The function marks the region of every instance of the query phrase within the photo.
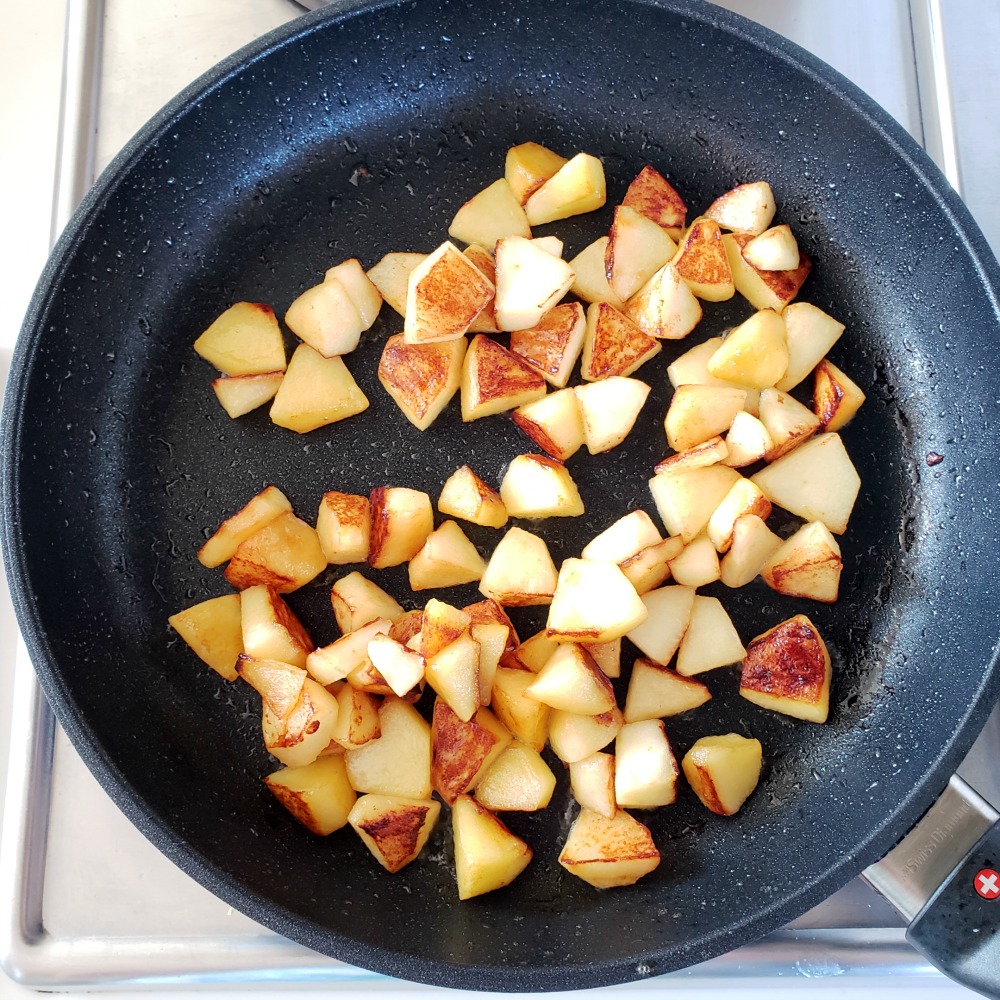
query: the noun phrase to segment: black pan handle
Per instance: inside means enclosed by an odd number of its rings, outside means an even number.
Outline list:
[[[960,777],[955,776],[932,808],[885,858],[866,869],[862,876],[908,920],[907,939],[941,971],[959,983],[994,1000],[1000,1000],[1000,814]]]

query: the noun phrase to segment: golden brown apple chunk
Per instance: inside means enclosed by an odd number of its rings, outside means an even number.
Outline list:
[[[267,584],[280,593],[286,593],[296,590],[317,576],[328,565],[314,528],[290,513],[285,513],[270,522],[238,546],[225,571],[225,578],[237,589],[242,590],[257,584]]]
[[[264,782],[275,797],[294,817],[314,834],[325,836],[345,826],[357,796],[348,780],[343,758],[339,756],[325,756],[300,767],[286,767],[265,777]]]
[[[474,263],[451,243],[446,241],[415,268],[409,275],[403,336],[408,343],[427,343],[457,339],[465,334],[473,320],[487,305],[494,295],[494,286]]]
[[[586,332],[582,354],[581,377],[587,381],[595,381],[613,376],[628,376],[661,351],[662,346],[659,340],[649,336],[627,317],[606,302],[595,302],[588,307]]]
[[[566,158],[535,142],[526,142],[510,148],[507,152],[505,166],[505,177],[520,204],[524,205],[533,193],[546,181],[561,169],[567,162]]]
[[[771,223],[776,210],[775,201],[772,190],[766,181],[757,181],[739,185],[717,198],[709,207],[705,214],[724,228],[752,237],[763,233]]]
[[[239,594],[229,594],[202,602],[170,616],[168,621],[190,648],[210,667],[227,680],[235,680],[237,676],[236,665],[237,658],[244,652],[241,619],[241,598]]]
[[[685,225],[687,206],[672,185],[651,165],[646,165],[628,187],[622,204],[632,208],[667,230],[681,228]]]
[[[433,787],[450,806],[459,795],[474,789],[480,779],[511,742],[512,736],[488,708],[480,708],[472,719],[464,722],[442,698],[437,698],[434,705],[431,733],[432,748],[431,779]]]
[[[331,491],[324,494],[319,505],[316,528],[324,554],[330,564],[340,565],[365,561],[368,555],[370,532],[370,508],[368,497]]]
[[[613,818],[609,819],[597,812],[584,808],[572,826],[558,861],[567,871],[600,889],[631,885],[659,866],[660,856],[648,828],[620,808]]]
[[[291,513],[292,507],[286,496],[274,485],[267,487],[255,496],[241,509],[223,522],[201,548],[197,555],[199,562],[207,568],[213,568],[230,559],[239,545],[281,514]]]
[[[464,337],[440,343],[408,343],[402,333],[387,339],[378,367],[378,379],[409,421],[420,430],[426,430],[438,417],[459,388],[467,342]]]
[[[545,379],[524,361],[498,343],[483,335],[477,335],[470,344],[464,360],[461,383],[462,420],[468,422],[514,408],[542,397],[546,391]]]
[[[273,588],[262,584],[246,588],[240,595],[242,641],[245,653],[255,658],[279,660],[302,667],[306,665],[306,659],[314,644],[304,626],[292,610]]]
[[[430,798],[418,799],[386,795],[368,794],[358,799],[348,816],[351,825],[379,863],[389,872],[395,873],[417,858],[427,841],[439,817],[440,804]]]
[[[461,467],[447,479],[443,487],[438,502],[438,510],[443,514],[462,519],[483,526],[498,528],[502,527],[507,523],[508,515],[499,494],[485,483],[468,465]]]
[[[706,808],[719,815],[730,816],[738,811],[757,785],[762,767],[762,749],[760,741],[733,733],[703,737],[694,744],[682,760],[682,767],[688,782]]]
[[[733,232],[723,236],[723,242],[737,291],[757,309],[781,309],[795,298],[812,269],[812,260],[804,251],[800,251],[799,265],[793,270],[769,271],[756,268],[744,258],[743,251],[753,237]]]
[[[547,381],[558,388],[566,386],[583,346],[587,320],[581,303],[563,303],[550,309],[536,326],[527,329],[512,331],[510,341],[510,350],[538,372]]]
[[[280,329],[273,310],[270,306],[258,303],[239,302],[221,314],[194,343],[194,349],[204,359],[229,376],[240,376],[282,371],[286,368],[285,350]]]
[[[814,378],[813,409],[820,421],[822,429],[831,432],[839,430],[851,420],[865,401],[865,394],[845,373],[825,359],[815,369]]]
[[[509,465],[500,487],[500,494],[507,511],[511,516],[536,519],[554,517],[573,517],[582,515],[585,511],[578,489],[569,472],[563,464],[547,456],[535,454],[517,455]]]
[[[696,296],[707,301],[723,301],[732,297],[735,292],[732,272],[722,240],[722,234],[718,224],[712,220],[704,217],[694,220],[681,241],[677,253],[672,263],[677,272],[685,281]]]
[[[368,561],[371,568],[384,568],[399,565],[410,560],[420,549],[433,530],[433,510],[429,496],[424,492],[402,487],[378,487],[370,493],[371,527]]]

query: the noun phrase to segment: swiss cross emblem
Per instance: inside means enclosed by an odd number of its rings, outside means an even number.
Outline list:
[[[974,878],[974,887],[976,892],[984,899],[993,900],[1000,896],[1000,873],[993,869],[987,868],[979,871]]]

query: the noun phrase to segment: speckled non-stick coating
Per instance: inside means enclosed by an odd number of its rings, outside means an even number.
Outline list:
[[[322,952],[390,974],[451,986],[512,991],[598,986],[675,970],[756,938],[819,901],[884,851],[927,806],[973,738],[997,694],[997,266],[960,202],[916,146],[867,99],[827,67],[751,23],[697,2],[423,2],[325,12],[280,30],[210,73],[147,126],[103,177],[63,238],[43,278],[14,361],[5,410],[4,543],[19,618],[48,697],[81,754],[131,819],[183,869],[254,918]],[[840,317],[849,329],[831,355],[870,397],[844,437],[864,482],[844,546],[843,599],[833,607],[778,597],[758,582],[736,593],[714,584],[745,641],[798,610],[810,614],[830,643],[836,668],[830,724],[817,727],[770,714],[739,699],[735,670],[707,674],[711,703],[666,725],[679,757],[702,733],[752,732],[766,749],[762,784],[736,819],[710,817],[689,792],[647,819],[664,856],[660,869],[631,890],[597,893],[554,863],[573,810],[563,769],[551,810],[508,820],[535,848],[536,860],[511,888],[459,905],[445,820],[421,860],[393,878],[383,872],[349,830],[318,840],[292,821],[260,782],[275,765],[261,748],[258,697],[243,684],[228,685],[204,668],[166,627],[168,614],[229,588],[194,559],[207,532],[266,483],[277,483],[309,520],[323,492],[402,484],[436,493],[449,472],[466,462],[495,484],[510,457],[533,448],[504,415],[463,427],[456,403],[423,435],[403,420],[374,377],[382,342],[402,325],[388,307],[347,363],[373,404],[364,415],[302,437],[269,425],[265,409],[232,422],[208,388],[213,372],[190,349],[195,336],[231,301],[264,300],[280,313],[331,264],[355,255],[368,267],[389,250],[432,250],[460,202],[502,173],[506,147],[527,139],[604,158],[611,207],[647,161],[677,185],[694,213],[735,183],[767,177],[785,221],[817,263],[801,297]],[[661,420],[670,395],[665,368],[689,343],[670,343],[638,374],[654,387],[633,436],[612,454],[569,461],[587,507],[585,517],[537,525],[558,561],[632,507],[654,511],[645,485],[653,463],[666,453]],[[322,643],[336,635],[327,597],[333,570],[288,599]],[[564,237],[569,258],[607,229],[611,209],[541,229]],[[741,298],[707,308],[696,339],[715,334],[752,311]],[[400,569],[375,577],[413,607]],[[525,636],[544,621],[539,612],[514,615]],[[469,532],[485,553],[498,536],[483,528]],[[475,600],[473,586],[450,597]]]

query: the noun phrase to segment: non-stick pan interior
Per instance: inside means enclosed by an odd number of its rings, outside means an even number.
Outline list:
[[[15,362],[6,411],[6,544],[21,622],[47,693],[76,745],[119,804],[181,866],[253,917],[323,952],[388,973],[454,986],[511,990],[595,986],[668,971],[704,959],[768,931],[837,888],[914,820],[972,740],[996,690],[996,481],[987,452],[997,421],[995,268],[963,209],[903,134],[839,77],[762,30],[714,8],[677,3],[423,3],[310,19],[217,73],[150,126],[102,181],[49,267]],[[437,494],[446,476],[466,462],[495,484],[513,455],[534,449],[505,416],[462,426],[456,403],[424,434],[404,422],[374,376],[382,344],[402,323],[388,308],[347,363],[373,404],[364,415],[301,437],[270,425],[265,408],[234,422],[217,405],[192,340],[234,300],[268,301],[279,314],[330,265],[356,255],[368,267],[389,250],[432,250],[461,202],[501,174],[507,147],[526,140],[602,156],[609,182],[608,209],[539,230],[562,236],[568,259],[608,229],[611,207],[646,162],[664,172],[696,212],[735,183],[765,178],[815,268],[800,297],[838,316],[849,329],[831,355],[868,393],[868,403],[843,436],[864,483],[843,548],[842,600],[830,607],[779,597],[758,582],[737,592],[714,585],[745,641],[799,610],[811,615],[835,657],[834,706],[827,726],[795,723],[739,699],[735,670],[706,674],[713,701],[666,726],[679,758],[700,735],[735,731],[760,738],[767,759],[761,786],[735,819],[710,817],[690,793],[647,818],[665,860],[654,874],[632,889],[601,893],[563,873],[554,860],[574,811],[564,770],[550,811],[508,819],[535,848],[536,861],[511,888],[459,905],[443,821],[420,862],[390,878],[349,830],[317,840],[280,808],[260,782],[276,765],[261,748],[259,698],[242,683],[227,685],[204,668],[166,627],[168,614],[229,588],[194,558],[207,533],[265,484],[276,483],[309,521],[323,492],[402,484]],[[630,508],[655,512],[645,483],[665,450],[666,366],[691,343],[669,343],[639,374],[654,390],[628,443],[608,455],[570,460],[588,511],[583,518],[535,524],[558,562]],[[333,570],[288,599],[320,645],[336,636],[328,602]],[[752,312],[741,298],[707,306],[695,339],[714,335]],[[408,606],[417,606],[400,569],[373,574]],[[513,614],[523,638],[543,624],[545,610]],[[444,596],[464,604],[478,597],[471,586]],[[469,529],[485,554],[498,536]]]

